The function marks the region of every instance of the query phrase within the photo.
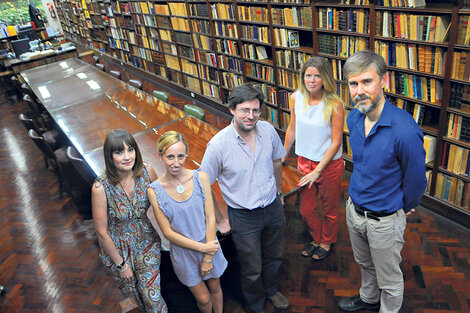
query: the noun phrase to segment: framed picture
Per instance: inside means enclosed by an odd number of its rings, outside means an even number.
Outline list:
[[[298,47],[300,46],[299,41],[299,36],[298,31],[289,30],[288,33],[288,46],[292,48]]]

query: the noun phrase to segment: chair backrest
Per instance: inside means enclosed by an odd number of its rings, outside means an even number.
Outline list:
[[[191,105],[186,104],[184,107],[184,112],[197,118],[203,121],[205,120],[205,113],[203,109],[197,106]]]
[[[165,92],[157,90],[154,90],[153,92],[153,96],[156,98],[165,102],[168,103],[169,99],[169,95]]]
[[[94,65],[99,69],[103,71],[105,71],[105,65],[100,63],[98,63]]]
[[[91,186],[95,180],[96,176],[86,163],[84,159],[82,159],[80,155],[73,146],[68,146],[66,150],[66,154],[68,158],[71,162],[75,169],[77,170],[84,180],[87,183]]]
[[[26,130],[33,129],[36,133],[40,135],[42,134],[37,123],[37,122],[30,118],[29,118],[24,114],[19,114],[19,119],[26,129]]]
[[[121,80],[121,72],[119,71],[112,70],[108,72],[110,73],[108,74],[110,74],[116,78],[120,80]]]
[[[96,65],[99,61],[99,57],[94,55],[93,55],[92,59],[93,61],[93,65]]]
[[[25,94],[23,97],[24,102],[25,101],[35,118],[37,119],[41,118],[41,111],[39,107],[29,94]]]
[[[143,90],[143,88],[142,81],[138,80],[131,79],[130,81],[129,79],[129,84],[134,87],[138,89]]]
[[[37,132],[32,129],[31,128],[28,132],[29,137],[31,138],[36,145],[48,159],[52,159],[53,160],[57,163],[57,159],[52,149],[47,143],[44,139],[43,137],[39,136]]]

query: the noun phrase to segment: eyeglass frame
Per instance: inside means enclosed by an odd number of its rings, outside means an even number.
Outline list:
[[[255,109],[251,110],[247,108],[240,109],[237,107],[234,109],[237,110],[243,115],[241,116],[248,116],[250,113],[251,112],[254,117],[260,117],[261,113],[262,112],[258,109]]]

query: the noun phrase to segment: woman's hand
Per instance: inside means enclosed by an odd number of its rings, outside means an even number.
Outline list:
[[[126,263],[123,268],[123,269],[119,271],[120,275],[121,278],[128,283],[133,282],[134,278],[134,276],[131,267]]]
[[[310,188],[315,181],[319,178],[320,174],[320,173],[315,170],[306,175],[301,178],[298,184],[299,187],[305,186],[308,182],[309,184],[308,188]]]
[[[209,263],[202,261],[201,264],[201,276],[203,276],[207,275],[212,271],[213,267],[213,263]]]
[[[219,249],[219,244],[217,240],[212,240],[214,241],[210,241],[204,244],[202,244],[202,246],[200,250],[200,252],[207,254],[214,255]]]

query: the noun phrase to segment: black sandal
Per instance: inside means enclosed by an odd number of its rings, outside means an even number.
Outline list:
[[[304,246],[302,250],[301,251],[301,255],[305,257],[311,257],[314,253],[318,246],[313,245],[311,242],[307,242]]]
[[[318,246],[317,249],[316,248],[313,254],[312,252],[312,259],[316,261],[321,260],[327,257],[329,254],[331,250],[331,246],[330,245],[330,250],[327,250],[323,248],[320,246]],[[313,256],[317,256],[317,258],[313,258]]]

